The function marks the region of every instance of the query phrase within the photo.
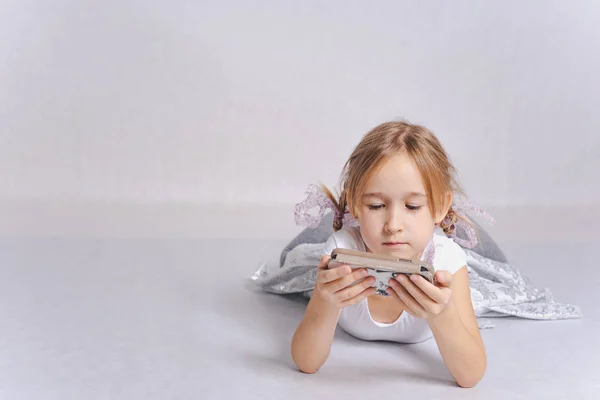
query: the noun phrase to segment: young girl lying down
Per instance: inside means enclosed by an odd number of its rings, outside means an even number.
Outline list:
[[[342,176],[340,196],[336,199],[326,187],[315,188],[313,196],[322,196],[319,201],[332,201],[336,210],[333,224],[335,232],[328,238],[319,266],[315,287],[304,316],[293,336],[291,352],[297,367],[303,372],[314,373],[326,362],[337,324],[355,337],[366,340],[384,340],[411,344],[434,337],[445,364],[457,383],[463,387],[472,387],[482,379],[486,369],[486,353],[471,302],[465,252],[452,238],[457,223],[468,223],[453,206],[455,195],[461,192],[454,179],[454,169],[438,139],[427,128],[403,122],[387,122],[376,127],[364,136],[347,161]],[[436,270],[435,285],[418,275],[398,275],[381,284],[364,269],[351,270],[349,266],[327,269],[330,252],[336,248],[343,248],[429,261]]]

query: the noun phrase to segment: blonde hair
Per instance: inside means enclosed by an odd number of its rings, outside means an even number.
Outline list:
[[[431,131],[422,126],[399,121],[394,121],[380,124],[366,134],[355,148],[344,166],[340,182],[341,192],[337,199],[326,186],[320,185],[338,209],[333,222],[333,228],[337,231],[343,227],[343,215],[347,212],[357,215],[357,208],[367,183],[371,176],[381,166],[383,161],[399,152],[404,151],[414,160],[421,175],[426,192],[430,212],[435,216],[443,212],[445,194],[449,192],[456,193],[463,193],[455,178],[455,169],[438,139]],[[446,235],[451,235],[454,231],[458,218],[465,219],[460,216],[450,207],[440,225]]]

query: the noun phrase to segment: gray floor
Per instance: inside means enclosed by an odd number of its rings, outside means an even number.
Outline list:
[[[410,395],[425,399],[461,397],[483,399],[597,399],[600,391],[598,289],[600,282],[596,253],[598,242],[588,235],[566,239],[556,236],[536,241],[503,239],[503,246],[512,262],[522,268],[538,287],[550,287],[556,300],[581,305],[585,316],[583,320],[547,321],[500,319],[494,329],[482,331],[489,357],[487,374],[477,387],[468,390],[454,387],[432,340],[418,345],[361,342],[338,330],[330,358],[316,375],[304,375],[295,370],[289,352],[290,338],[303,313],[305,302],[299,299],[253,292],[247,280],[259,263],[275,256],[290,237],[235,240],[181,237],[94,237],[6,236],[0,237],[0,399],[173,399],[344,398],[359,399]]]

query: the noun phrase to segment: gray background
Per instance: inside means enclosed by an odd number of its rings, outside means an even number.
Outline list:
[[[598,368],[597,254],[600,196],[597,174],[600,166],[600,77],[600,7],[597,2],[521,1],[490,2],[242,1],[20,1],[0,1],[0,399],[98,399],[357,398],[408,395],[423,398],[549,399],[596,398],[600,387]],[[343,162],[363,134],[379,122],[399,117],[428,126],[439,136],[457,166],[461,180],[472,200],[494,214],[499,224],[490,230],[510,259],[538,288],[550,288],[557,301],[581,305],[585,319],[564,321],[499,320],[495,329],[482,331],[489,357],[488,373],[477,387],[467,391],[454,388],[433,341],[413,346],[361,342],[338,330],[327,365],[313,377],[296,372],[289,354],[289,340],[304,311],[304,302],[254,292],[247,279],[262,262],[278,259],[279,252],[300,228],[293,225],[293,204],[303,198],[305,185],[319,181],[335,185]]]
[[[594,172],[600,168],[600,113],[596,112],[600,99],[600,23],[600,5],[594,1],[417,2],[379,1],[177,1],[18,1],[3,1],[0,16],[0,130],[0,200],[113,201],[137,203],[178,202],[205,203],[290,203],[298,200],[306,184],[319,180],[333,185],[346,158],[363,133],[384,120],[400,117],[428,126],[440,137],[459,169],[462,182],[475,201],[483,205],[588,205],[600,202],[600,189]]]

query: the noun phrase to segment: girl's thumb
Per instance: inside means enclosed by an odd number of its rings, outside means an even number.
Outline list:
[[[436,274],[436,280],[438,284],[442,286],[449,287],[452,281],[452,275],[447,271],[443,270],[441,271],[437,271]]]

